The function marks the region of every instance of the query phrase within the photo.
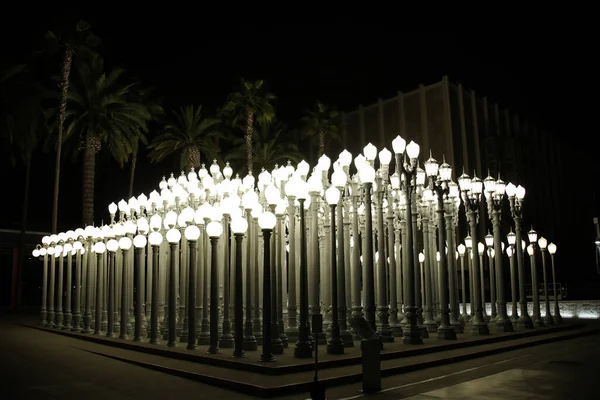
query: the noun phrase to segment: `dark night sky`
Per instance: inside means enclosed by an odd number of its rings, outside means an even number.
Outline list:
[[[15,61],[39,44],[42,33],[65,20],[87,19],[103,43],[102,53],[108,64],[121,66],[144,83],[155,87],[167,110],[189,103],[202,104],[210,109],[220,106],[240,78],[265,78],[271,91],[279,97],[277,112],[282,119],[293,124],[304,109],[319,100],[349,111],[361,104],[369,105],[379,98],[393,97],[398,90],[409,91],[422,84],[434,83],[446,75],[505,107],[518,112],[557,134],[577,134],[578,140],[591,140],[584,116],[589,115],[580,96],[586,92],[580,88],[591,76],[592,63],[582,55],[590,36],[579,34],[550,33],[532,29],[526,32],[468,33],[431,32],[399,32],[396,26],[358,24],[345,17],[319,24],[272,24],[256,22],[251,26],[213,21],[209,15],[186,17],[181,9],[175,18],[161,12],[151,12],[142,18],[119,12],[109,18],[94,10],[71,10],[58,18],[49,10],[32,16],[4,15],[0,24],[3,56],[3,64]],[[34,197],[31,204],[31,228],[45,230],[50,226],[53,156],[41,155],[36,161],[33,172]],[[128,173],[100,157],[97,174],[96,219],[107,218],[106,203],[126,196]],[[63,168],[59,221],[66,221],[61,227],[67,229],[81,220],[80,164],[66,164]],[[152,190],[162,175],[172,171],[173,164],[151,165],[143,159],[137,175],[136,192]],[[13,207],[20,209],[22,170],[7,170],[2,166],[2,179],[9,184],[15,195]],[[18,227],[19,212],[0,216],[0,227]],[[590,221],[583,224],[586,241],[593,233]],[[582,171],[581,182],[585,182],[590,171]],[[581,151],[591,150],[594,146],[585,146]]]

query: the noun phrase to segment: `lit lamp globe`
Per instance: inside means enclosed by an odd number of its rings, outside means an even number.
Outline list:
[[[231,224],[231,230],[232,230],[234,234],[239,235],[244,234],[247,230],[248,226],[248,222],[244,218],[238,217],[240,218],[236,218],[232,219]]]
[[[181,234],[179,230],[174,228],[172,228],[167,231],[166,236],[167,241],[171,244],[175,244],[179,242],[181,238]]]
[[[265,190],[265,197],[269,205],[276,205],[278,202],[280,197],[279,194],[279,190],[273,185],[268,185]]]
[[[131,220],[127,220],[124,225],[124,229],[127,235],[133,235],[136,233],[137,229],[137,225]]]
[[[422,263],[423,263],[425,259],[425,256],[421,251],[418,256],[419,262]]]
[[[521,241],[522,249],[525,250],[527,245],[525,240],[523,240]]]
[[[39,249],[39,255],[42,256],[42,257],[47,255],[48,253],[48,249],[43,247]]]
[[[406,152],[408,156],[411,160],[415,160],[418,158],[420,151],[420,146],[412,140],[406,147]]]
[[[302,180],[297,178],[293,178],[288,181],[287,182],[284,187],[285,189],[285,193],[288,198],[292,199],[296,198],[296,191],[297,193],[296,187],[299,183]]]
[[[468,249],[472,249],[472,238],[469,236],[468,235],[465,239],[465,244],[467,248]]]
[[[479,177],[475,176],[474,176],[471,181],[471,192],[475,195],[481,195],[483,190],[483,183]]]
[[[512,231],[507,234],[507,239],[509,246],[514,246],[516,241],[516,234]]]
[[[339,155],[339,160],[342,167],[349,167],[352,161],[352,155],[348,150],[344,149]]]
[[[113,202],[108,206],[109,213],[112,215],[115,215],[118,209],[117,205]]]
[[[525,188],[520,185],[516,187],[516,196],[519,200],[523,200],[525,196],[526,192]]]
[[[49,245],[51,243],[50,240],[50,236],[44,236],[41,241],[43,245]]]
[[[275,227],[276,223],[276,217],[273,213],[269,212],[264,212],[259,216],[258,221],[259,227],[263,230],[271,230]]]
[[[541,250],[546,250],[548,243],[547,244],[547,239],[543,237],[540,237],[538,240],[538,244]]]
[[[428,177],[433,178],[437,177],[439,168],[439,166],[438,162],[434,158],[430,156],[430,158],[424,162],[425,171]]]
[[[318,163],[319,169],[323,171],[328,171],[331,165],[331,161],[329,157],[326,155],[324,154],[319,158]]]
[[[554,255],[556,253],[557,247],[554,243],[550,243],[549,245],[548,243],[548,252],[552,255]]]
[[[64,248],[64,252],[66,253],[71,252],[71,251],[73,248],[72,244],[70,243],[65,243]]]
[[[146,218],[142,217],[137,220],[137,231],[142,235],[146,235],[150,229],[148,221]]]
[[[176,212],[172,210],[170,210],[165,216],[165,217],[163,222],[166,229],[170,229],[172,228],[176,225],[178,216]]]
[[[527,248],[527,253],[530,255],[528,256],[533,256],[534,252],[533,246],[532,245],[528,245]]]
[[[119,241],[119,248],[122,250],[128,250],[131,248],[132,244],[132,240],[128,237],[122,237]]]
[[[148,237],[148,240],[151,246],[158,246],[162,243],[163,239],[163,237],[161,233],[157,231],[154,231],[150,233]]]
[[[249,191],[243,194],[242,197],[241,201],[242,205],[245,210],[251,210],[258,201],[258,196],[255,191],[250,190]],[[287,190],[287,186],[290,186],[288,181],[288,185],[286,185],[286,192]]]
[[[243,212],[241,208],[239,207],[235,207],[230,210],[230,217],[231,219],[236,218],[238,218],[243,216]]]
[[[331,177],[331,179],[332,185],[338,188],[343,188],[345,185],[347,180],[347,176],[345,172],[341,169],[337,169],[339,170],[334,171]]]
[[[206,231],[207,233],[210,238],[216,238],[220,237],[223,231],[223,229],[222,224],[218,221],[214,221],[209,222],[207,226],[206,227]]]
[[[397,137],[392,140],[392,147],[395,154],[400,154],[404,153],[406,146],[406,141],[402,137],[398,135]]]
[[[307,199],[309,195],[308,190],[308,185],[305,181],[301,180],[297,182],[297,184],[295,188],[295,192],[296,198],[301,200],[305,200]]]
[[[97,254],[103,254],[106,250],[106,245],[102,242],[96,242],[94,246],[94,252]]]
[[[62,232],[58,234],[58,238],[59,242],[65,242],[68,238],[65,232]]]
[[[452,169],[450,165],[445,162],[444,162],[440,165],[439,170],[439,175],[442,182],[447,182],[451,181],[452,173]]]
[[[373,167],[365,163],[359,171],[359,173],[360,179],[363,184],[366,183],[373,183],[373,182],[375,178],[375,171]]]
[[[506,250],[506,254],[509,258],[512,257],[513,253],[513,251],[511,247],[508,247]]]
[[[461,191],[469,191],[471,188],[471,179],[469,175],[465,173],[462,174],[462,175],[458,177],[458,183]]]
[[[365,164],[366,163],[366,159],[363,154],[359,154],[354,160],[354,164],[357,171],[360,171]]]
[[[106,245],[106,249],[110,252],[117,252],[115,251],[119,248],[119,244],[118,241],[114,239],[110,239],[107,243]]]
[[[54,247],[54,249],[56,256],[58,256],[62,255],[63,247],[62,245],[58,244]]]
[[[54,247],[48,247],[47,252],[47,254],[51,256],[55,254],[55,250]]]
[[[494,237],[490,234],[488,233],[485,238],[485,242],[488,247],[492,247],[494,243]]]
[[[325,195],[327,203],[331,206],[336,205],[338,204],[340,197],[340,193],[339,189],[335,186],[331,185],[326,191]]]
[[[505,189],[506,195],[510,198],[514,197],[516,194],[516,188],[514,184],[510,182],[506,185]]]
[[[185,238],[189,241],[197,241],[200,235],[200,229],[195,225],[190,225],[188,226],[187,226],[184,232]]]
[[[382,166],[387,166],[390,164],[391,160],[392,154],[388,149],[384,147],[378,154],[379,158],[379,161]]]
[[[366,160],[371,161],[375,160],[375,159],[377,155],[377,149],[372,143],[368,143],[363,149],[363,153]]]
[[[457,250],[460,256],[464,256],[466,249],[465,245],[461,244],[459,244],[457,248]]]
[[[161,229],[162,223],[162,219],[159,214],[154,214],[150,219],[150,225],[149,223],[150,228],[153,232],[157,232]]]
[[[531,229],[528,233],[528,237],[530,244],[535,244],[537,241],[537,233],[535,230]]]
[[[479,242],[478,245],[478,253],[480,256],[483,255],[485,249],[485,245],[481,242]]]
[[[32,252],[32,256],[36,258],[40,256],[40,252],[39,249],[35,248]]]
[[[145,247],[147,243],[147,240],[145,236],[141,234],[139,234],[135,236],[133,240],[133,245],[136,246],[134,247],[139,249]]]
[[[495,249],[491,248],[493,249],[490,249],[490,257],[493,259],[495,256]]]
[[[297,166],[297,171],[300,175],[301,176],[307,176],[310,168],[309,164],[304,160],[302,160]]]
[[[112,236],[115,237],[119,237],[124,235],[125,233],[125,229],[122,223],[116,223],[112,228]]]

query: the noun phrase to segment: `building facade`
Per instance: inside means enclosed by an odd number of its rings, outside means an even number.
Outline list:
[[[342,114],[342,145],[355,155],[361,152],[364,146],[370,141],[380,149],[386,147],[391,150],[391,140],[399,134],[408,141],[413,140],[421,146],[421,160],[427,160],[430,149],[434,157],[441,162],[443,156],[458,175],[463,170],[472,176],[474,172],[482,179],[488,175],[488,171],[496,178],[499,172],[504,181],[523,185],[527,191],[525,205],[525,229],[529,231],[529,223],[552,238],[562,221],[558,206],[561,181],[556,179],[562,160],[556,155],[560,147],[555,137],[539,129],[529,121],[466,88],[462,84],[450,82],[446,76],[440,81],[430,85],[421,85],[415,90],[408,92],[398,92],[398,96],[366,106],[360,106],[357,110]]]

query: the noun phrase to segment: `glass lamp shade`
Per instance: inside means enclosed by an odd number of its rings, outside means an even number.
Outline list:
[[[490,234],[488,233],[485,238],[485,242],[488,247],[492,247],[494,243],[494,237]]]
[[[69,230],[66,232],[67,240],[74,240],[76,239],[75,232],[73,230]]]
[[[438,250],[436,253],[436,261],[439,262],[440,260],[440,253]]]
[[[334,171],[331,177],[331,179],[332,185],[339,188],[344,187],[347,181],[347,176],[345,172],[341,169],[337,169],[339,170]]]
[[[462,243],[458,245],[457,248],[458,253],[462,256],[465,254],[466,249],[465,245],[463,245]]]
[[[153,231],[158,231],[161,229],[162,223],[162,219],[159,214],[154,214],[150,219],[150,229]]]
[[[32,256],[36,258],[40,256],[40,252],[37,248],[32,251]]]
[[[120,212],[126,212],[128,207],[127,206],[127,202],[123,199],[121,199],[118,203],[118,208]]]
[[[367,164],[364,164],[362,168],[358,171],[359,173],[360,179],[363,184],[366,183],[373,183],[373,182],[375,178],[375,171],[373,167]]]
[[[557,247],[555,244],[551,242],[551,243],[548,244],[548,247],[547,247],[550,254],[553,255],[556,253]]]
[[[78,241],[75,241],[73,244],[73,248],[76,250],[80,250],[84,247],[83,246],[82,242]]]
[[[514,184],[509,182],[506,186],[505,189],[505,191],[508,197],[514,197],[516,194],[516,188]]]
[[[181,234],[179,230],[179,229],[172,228],[167,231],[166,236],[167,241],[171,244],[174,244],[179,242],[181,238]]]
[[[81,240],[81,238],[85,238],[85,232],[83,228],[77,228],[75,231],[75,240]]]
[[[67,240],[67,236],[65,232],[60,232],[58,235],[58,240],[59,242],[63,242]]]
[[[547,244],[547,239],[543,237],[540,237],[538,240],[538,244],[541,249],[544,250],[547,248],[548,242]]]
[[[506,253],[509,258],[512,257],[513,253],[512,247],[509,246],[508,248],[507,246]]]
[[[65,244],[63,249],[65,253],[67,253],[71,251],[73,247],[72,246],[70,243],[65,243]]]
[[[390,181],[392,188],[396,190],[400,188],[400,178],[398,173],[396,172],[390,176]]]
[[[216,238],[220,237],[223,231],[223,229],[222,224],[218,221],[212,221],[207,225],[206,230],[207,234],[212,238]]]
[[[55,254],[55,250],[54,247],[48,247],[47,252],[47,254],[51,256]]]
[[[495,187],[495,193],[497,197],[501,197],[505,194],[506,186],[505,182],[503,181],[499,178],[496,182]]]
[[[465,173],[464,173],[458,178],[458,182],[461,191],[469,191],[471,188],[471,179],[469,175]]]
[[[424,170],[419,167],[420,168],[417,168],[416,180],[416,184],[419,186],[423,186],[425,184],[426,174]]]
[[[490,249],[489,257],[493,259],[495,256],[495,251],[492,247],[492,249]]]
[[[381,165],[385,165],[386,166],[390,164],[391,160],[392,154],[388,149],[384,147],[379,153],[379,161]]]
[[[268,229],[272,230],[275,226],[276,223],[276,219],[275,215],[270,212],[263,212],[258,219],[258,223],[260,228],[264,230],[264,229]]]
[[[136,235],[133,240],[133,245],[137,248],[143,248],[146,246],[147,242],[146,236],[139,234],[140,235]]]
[[[361,153],[354,158],[354,164],[357,171],[360,171],[365,164],[366,162],[366,158]]]
[[[321,179],[318,175],[313,173],[310,177],[307,182],[308,184],[308,188],[310,192],[320,192],[322,189],[322,183]]]
[[[483,185],[481,179],[480,179],[476,176],[475,175],[471,181],[471,190],[473,194],[481,194],[483,190]]]
[[[230,219],[239,218],[240,218],[243,216],[243,212],[241,208],[240,207],[236,207],[231,210],[230,211]]]
[[[200,235],[200,229],[195,225],[189,225],[191,226],[187,226],[184,232],[185,238],[189,241],[197,241]]]
[[[94,252],[97,254],[103,254],[106,250],[106,245],[102,242],[96,242],[94,246]]]
[[[533,256],[534,252],[533,246],[532,245],[528,245],[527,248],[527,252],[529,256]]]
[[[193,221],[194,217],[194,210],[189,206],[188,206],[182,210],[181,215],[183,219],[186,223],[189,223]]]
[[[505,243],[503,242],[501,242],[501,252],[503,252],[505,248]]]
[[[419,155],[420,151],[420,147],[416,142],[412,141],[406,146],[406,150],[408,157],[412,160],[417,159]]]
[[[165,216],[164,221],[165,228],[170,228],[176,225],[178,216],[176,212],[174,210],[170,210]]]
[[[519,200],[523,200],[525,196],[526,192],[525,188],[523,186],[519,185],[516,189],[516,196]]]
[[[137,229],[137,227],[135,223],[131,220],[127,220],[124,225],[125,232],[128,234],[132,235],[136,233]]]
[[[425,259],[425,256],[421,251],[418,256],[420,264],[421,263],[423,263]]]
[[[119,240],[119,248],[123,250],[128,250],[131,248],[132,244],[132,240],[128,237],[124,237]]]
[[[310,167],[308,163],[304,160],[302,160],[299,164],[298,162],[297,169],[298,173],[302,176],[306,176],[308,174]]]
[[[247,188],[254,188],[255,180],[254,176],[250,174],[247,174],[242,180],[243,185]]]
[[[42,244],[47,245],[51,244],[50,243],[50,236],[44,236],[42,239]]]
[[[44,256],[48,254],[48,252],[47,248],[43,248],[39,249],[39,254],[40,256]]]
[[[86,228],[84,230],[86,239],[90,239],[95,237],[97,229],[93,226],[86,226]]]
[[[295,198],[297,193],[297,188],[298,182],[302,180],[301,179],[295,178],[291,178],[291,179],[287,181],[284,188],[285,188],[285,193],[287,197],[291,198]]]
[[[280,198],[279,191],[274,185],[268,185],[265,190],[265,197],[269,205],[276,205],[278,202]]]
[[[246,219],[239,217],[241,218],[238,218],[232,219],[230,226],[234,234],[243,234],[247,231],[248,227],[248,223]]]
[[[319,159],[318,162],[319,168],[323,171],[328,171],[331,165],[331,160],[327,155],[323,154]]]
[[[107,242],[106,247],[109,252],[116,252],[116,251],[119,247],[119,243],[118,241],[114,239],[111,239]]]
[[[392,147],[395,154],[400,154],[404,153],[406,146],[406,141],[402,137],[398,135],[397,137],[392,140]]]
[[[307,182],[306,182],[302,180],[298,180],[297,183],[295,190],[297,199],[302,199],[306,200],[307,199],[309,195]]]
[[[163,235],[159,232],[157,231],[153,231],[155,232],[150,233],[148,237],[148,242],[149,240],[150,245],[154,246],[158,246],[162,243],[163,239]]]
[[[537,232],[535,230],[531,229],[528,233],[529,242],[532,243],[538,242],[537,241]]]
[[[223,170],[223,175],[224,175],[226,179],[230,179],[233,174],[233,170],[229,164],[229,162],[227,162],[226,165]]]
[[[221,208],[218,204],[214,204],[216,205],[213,205],[210,212],[209,219],[212,221],[221,221],[223,218],[223,213]]]
[[[137,200],[138,199],[132,196],[128,201],[128,207],[130,210],[133,209],[138,209],[139,205]]]
[[[370,161],[376,160],[375,159],[377,155],[377,149],[372,143],[368,143],[363,149],[363,153],[365,158]]]
[[[344,149],[339,155],[339,160],[342,167],[349,167],[352,161],[352,155],[348,150]]]
[[[258,197],[257,193],[252,190],[249,190],[249,191],[243,194],[241,199],[242,205],[246,210],[251,209],[255,206],[254,205],[258,203]]]
[[[509,245],[513,246],[515,244],[516,240],[516,234],[512,231],[507,234],[507,240]]]
[[[50,236],[50,242],[53,243],[58,243],[59,239],[58,240],[58,236],[57,234],[53,234],[51,235]]]
[[[472,247],[472,238],[469,236],[468,235],[465,239],[465,244],[467,248],[467,249],[471,249]]]
[[[458,185],[454,182],[450,181],[448,184],[449,192],[448,191],[448,196],[452,199],[460,198],[459,197],[459,189]],[[440,176],[442,175],[440,172]]]
[[[118,209],[117,205],[113,202],[108,206],[109,213],[112,215],[115,215]]]
[[[325,196],[326,200],[329,205],[337,205],[339,201],[340,197],[340,193],[339,189],[335,186],[330,186],[326,191]]]
[[[522,249],[525,250],[527,245],[525,240],[523,240],[521,241]]]
[[[122,223],[117,223],[113,225],[112,230],[112,235],[115,236],[123,236],[125,233],[125,229]]]
[[[435,178],[438,174],[439,166],[438,162],[434,158],[430,156],[430,158],[424,162],[425,171],[428,177],[430,177]]]
[[[483,182],[484,186],[486,192],[493,193],[495,192],[496,181],[495,180],[492,176],[488,175],[484,180]]]
[[[479,255],[483,255],[483,254],[485,250],[485,245],[481,242],[479,242],[477,247],[478,249],[478,253]]]
[[[445,182],[447,182],[451,180],[452,174],[452,169],[450,165],[444,162],[439,168],[439,175],[441,180]]]

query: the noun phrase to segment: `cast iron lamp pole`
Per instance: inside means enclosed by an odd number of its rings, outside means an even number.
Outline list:
[[[189,259],[188,294],[188,305],[187,309],[188,313],[188,329],[187,338],[188,342],[187,347],[188,350],[195,350],[197,346],[196,333],[196,292],[197,258],[198,254],[197,247],[197,242],[200,236],[200,230],[197,225],[190,225],[185,228],[184,234],[187,240],[189,251]]]
[[[145,256],[144,251],[147,244],[146,236],[139,234],[133,238],[133,243],[135,250],[135,268],[137,272],[136,276],[135,305],[134,336],[133,340],[137,342],[142,341],[143,315],[143,303],[142,288],[145,283],[142,271],[145,267]]]
[[[403,185],[404,194],[406,201],[406,245],[402,246],[406,253],[403,278],[405,283],[405,292],[404,306],[405,318],[407,323],[403,330],[403,344],[422,344],[423,342],[420,329],[417,325],[417,311],[415,299],[416,294],[415,285],[415,272],[418,271],[418,264],[416,243],[412,243],[413,239],[413,231],[412,214],[411,209],[413,205],[412,192],[412,186],[416,187],[416,180],[417,160],[420,149],[416,143],[412,142],[407,146],[405,140],[398,135],[392,142],[393,149],[395,154],[396,170],[399,174],[405,177]],[[405,166],[402,159],[404,155],[410,157],[410,165]]]
[[[548,252],[550,253],[552,269],[553,290],[554,298],[554,323],[558,325],[563,323],[562,318],[560,314],[560,310],[558,300],[558,295],[556,287],[556,278],[555,271],[554,254],[556,253],[557,247],[553,242],[548,245]]]
[[[66,279],[66,294],[65,317],[63,329],[67,330],[71,330],[72,326],[72,312],[71,308],[72,300],[71,296],[72,292],[72,271],[73,241],[74,231],[67,231],[67,240],[64,246],[64,250],[67,258]]]
[[[515,224],[515,229],[516,253],[518,276],[519,288],[520,310],[520,316],[517,322],[517,327],[525,329],[529,329],[533,328],[533,322],[528,313],[527,304],[527,299],[525,289],[525,273],[522,243],[522,229],[521,225],[522,221],[523,201],[525,194],[525,189],[520,185],[516,188],[513,183],[508,183],[505,190],[509,199],[511,214]]]
[[[119,240],[119,247],[123,253],[122,262],[121,293],[121,308],[120,339],[127,339],[128,311],[128,303],[127,298],[128,288],[130,284],[129,279],[129,268],[132,268],[129,264],[129,250],[132,245],[132,241],[129,237],[125,236]]]
[[[252,310],[252,271],[259,266],[254,264],[254,242],[258,238],[253,234],[252,223],[252,209],[258,201],[258,197],[254,191],[250,190],[242,195],[242,204],[246,214],[247,227],[246,242],[246,290],[245,294],[246,316],[244,323],[244,332],[243,347],[245,351],[252,351],[257,350],[257,341],[253,331]],[[259,308],[258,302],[253,307]],[[254,289],[258,292],[258,288],[256,286]],[[238,323],[236,318],[236,324]]]
[[[97,275],[96,277],[95,310],[95,318],[94,335],[101,335],[101,323],[103,311],[102,308],[103,300],[102,302],[103,294],[104,278],[103,269],[103,256],[106,250],[106,246],[102,240],[99,240],[94,246],[94,251],[97,257],[96,268]]]
[[[118,241],[114,239],[109,239],[106,245],[108,252],[108,316],[108,322],[106,336],[109,337],[115,337],[114,327],[115,319],[115,310],[116,284],[116,252],[119,246]]]
[[[461,288],[462,310],[462,317],[464,322],[468,324],[469,318],[469,314],[467,313],[466,302],[466,293],[465,270],[465,255],[466,249],[465,245],[461,243],[457,246],[457,250],[459,254],[461,262]]]
[[[43,236],[42,241],[43,247],[39,251],[43,258],[43,268],[42,291],[42,301],[40,317],[41,317],[41,326],[45,326],[48,324],[47,317],[47,303],[48,281],[48,254],[47,252],[50,239],[49,236]]]
[[[235,290],[234,301],[234,349],[233,356],[237,358],[244,358],[246,355],[243,349],[244,339],[243,308],[243,292],[242,249],[244,235],[248,228],[248,221],[242,217],[232,218],[230,226],[234,234],[236,244],[235,259],[235,279],[234,286]]]
[[[159,258],[160,246],[163,240],[163,236],[159,231],[161,224],[161,218],[158,214],[154,214],[151,219],[150,226],[153,230],[148,236],[148,240],[152,248],[152,291],[152,296],[150,320],[150,344],[158,344],[159,324],[159,273]],[[157,222],[158,226],[155,225]]]
[[[446,247],[446,226],[445,211],[444,207],[449,193],[448,183],[451,178],[452,168],[444,161],[440,167],[438,162],[431,156],[424,164],[427,175],[429,179],[430,188],[435,191],[437,198],[438,240],[438,246],[440,255],[438,273],[439,286],[438,286],[440,302],[440,324],[437,329],[437,335],[439,339],[452,340],[457,339],[455,329],[450,325],[449,294],[454,301],[454,273],[449,274],[452,285],[449,287],[448,270],[446,266],[446,257],[453,257],[453,254],[447,254],[444,250]]]
[[[336,217],[335,210],[340,198],[340,193],[338,188],[332,185],[327,189],[325,194],[326,200],[330,207],[331,229],[331,241],[330,245],[331,267],[331,318],[331,335],[326,347],[328,354],[344,354],[344,348],[340,336],[338,308],[337,266],[336,247]]]
[[[515,242],[516,240],[514,232],[510,231],[507,235],[508,246],[506,250],[506,253],[509,259],[510,266],[511,288],[511,303],[512,305],[511,322],[516,323],[518,320],[517,295],[517,286],[515,266]]]
[[[533,322],[536,327],[544,327],[544,322],[541,316],[539,300],[539,294],[537,274],[537,268],[536,261],[535,248],[537,244],[537,233],[533,228],[527,233],[530,244],[527,248],[527,251],[530,257],[531,271],[532,284],[533,298]]]
[[[168,319],[168,338],[167,347],[175,347],[177,344],[177,277],[178,270],[177,265],[177,258],[179,257],[178,244],[181,238],[181,232],[177,229],[171,226],[166,235],[167,241],[169,242],[170,252],[169,281]]]
[[[458,179],[458,181],[462,194],[463,203],[467,212],[471,233],[470,237],[473,247],[473,252],[475,252],[475,245],[477,243],[477,233],[478,211],[482,190],[482,181],[475,176],[471,179],[467,174],[463,173]],[[483,318],[480,281],[479,269],[480,269],[478,256],[474,253],[472,259],[473,301],[470,307],[475,310],[473,319],[471,321],[471,334],[476,336],[479,335],[488,335],[489,331],[488,327]]]
[[[82,316],[81,311],[81,299],[82,277],[82,255],[84,250],[82,242],[80,241],[83,234],[84,234],[83,229],[79,228],[81,229],[76,230],[76,240],[73,244],[73,248],[76,256],[75,277],[76,290],[75,293],[75,303],[73,317],[73,324],[72,331],[77,332],[81,331]]]
[[[215,354],[219,353],[219,349],[218,344],[219,340],[218,335],[218,316],[219,312],[218,283],[218,242],[219,238],[223,232],[223,225],[218,221],[212,220],[206,227],[206,231],[210,239],[211,247],[211,272],[210,295],[210,342],[208,352],[210,354]]]
[[[538,246],[541,248],[543,277],[544,283],[545,311],[545,315],[543,319],[545,325],[554,325],[554,321],[551,314],[550,310],[550,306],[547,286],[548,286],[546,267],[545,254],[547,250],[547,239],[543,237],[538,239]]]
[[[270,212],[265,212],[260,215],[258,222],[259,226],[263,233],[264,257],[263,290],[263,338],[262,353],[259,360],[261,362],[271,362],[275,361],[272,351],[272,333],[271,308],[272,302],[270,301],[271,297],[271,254],[270,245],[271,233],[277,221],[275,215]]]

